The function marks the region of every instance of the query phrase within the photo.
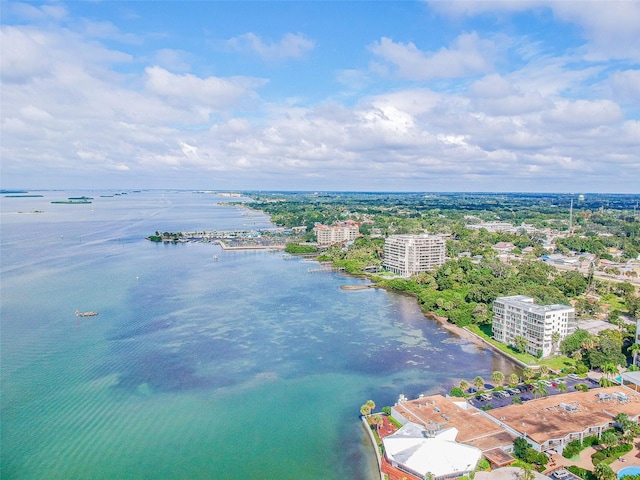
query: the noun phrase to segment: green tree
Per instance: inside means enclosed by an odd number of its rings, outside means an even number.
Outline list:
[[[494,371],[492,374],[492,381],[497,384],[502,385],[504,381],[504,375],[502,372],[498,371]]]
[[[372,400],[366,400],[368,401],[364,404],[371,410],[369,411],[374,411],[376,406],[374,401]]]
[[[611,362],[606,362],[608,363],[603,364],[601,368],[603,373],[605,374],[608,379],[611,379],[611,376],[617,373],[618,373],[618,369],[616,365],[615,364]]]
[[[518,474],[519,479],[522,480],[535,480],[535,476],[534,471],[531,467],[527,466],[521,468]]]
[[[602,462],[595,466],[594,470],[594,474],[597,480],[616,480],[617,476],[610,466],[603,462]]]
[[[458,387],[452,387],[449,393],[450,396],[453,397],[464,397],[464,393],[463,390]]]
[[[511,373],[508,378],[509,383],[510,385],[514,385],[518,384],[519,380],[519,378],[517,374],[513,373]]]
[[[558,392],[567,393],[567,386],[565,382],[559,382],[557,385]]]
[[[600,441],[601,444],[607,448],[613,447],[617,445],[619,443],[619,439],[615,432],[610,430],[603,432]]]
[[[480,376],[478,376],[473,379],[473,383],[475,387],[479,389],[483,388],[483,387],[485,383],[484,379]]]
[[[370,414],[371,413],[371,409],[366,403],[361,406],[360,411],[361,415],[366,416]]]
[[[528,367],[525,367],[522,372],[523,377],[524,377],[528,380],[529,380],[535,376],[535,372],[532,368]]]
[[[517,349],[519,351],[524,353],[525,352],[528,345],[528,340],[524,337],[525,336],[519,335],[514,338],[514,342]]]
[[[623,433],[633,428],[634,424],[634,422],[630,419],[628,414],[622,412],[615,416],[615,421],[618,426]]]
[[[465,391],[469,388],[469,383],[465,380],[461,380],[459,384],[460,389],[464,392]]]
[[[570,355],[574,352],[582,350],[583,344],[586,340],[591,338],[592,336],[587,330],[581,329],[577,329],[574,333],[566,337],[561,343],[561,352],[566,355]]]
[[[529,444],[526,439],[522,437],[519,437],[514,440],[514,455],[515,457],[523,460],[525,458],[526,452],[529,448],[531,448]]]
[[[382,427],[383,421],[382,415],[378,414],[375,414],[371,416],[371,423],[373,424],[377,432],[379,429],[381,425]]]
[[[613,309],[609,312],[608,317],[608,321],[613,325],[621,329],[625,322],[624,321],[621,317],[620,315],[620,311],[616,310],[617,309]]]
[[[534,397],[538,396],[540,397],[547,396],[549,393],[548,389],[544,383],[540,382],[536,382],[534,385],[533,392]]]

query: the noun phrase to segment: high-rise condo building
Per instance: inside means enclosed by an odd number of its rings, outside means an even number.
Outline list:
[[[533,298],[522,295],[499,297],[493,302],[493,338],[507,345],[516,345],[516,337],[524,337],[527,341],[526,351],[534,356],[545,357],[557,351],[562,340],[575,331],[575,311],[573,307],[559,304],[549,305],[536,305]]]
[[[445,263],[446,257],[446,244],[444,238],[438,235],[393,235],[386,238],[384,249],[384,260],[383,264],[386,269],[394,273],[406,277],[426,271],[432,270]]]
[[[329,245],[346,241],[354,241],[359,235],[359,227],[358,223],[351,220],[349,220],[342,222],[337,222],[332,225],[315,224],[314,231],[318,245]]]

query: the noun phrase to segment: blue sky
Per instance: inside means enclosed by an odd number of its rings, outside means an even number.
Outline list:
[[[297,190],[640,192],[640,1],[528,1],[515,2],[303,1],[28,2],[1,1],[1,188],[159,188]]]

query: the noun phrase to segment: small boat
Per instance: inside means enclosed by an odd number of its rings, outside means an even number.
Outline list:
[[[77,310],[76,309],[75,314],[78,317],[83,317],[96,316],[100,313],[96,311],[93,311],[81,312]]]

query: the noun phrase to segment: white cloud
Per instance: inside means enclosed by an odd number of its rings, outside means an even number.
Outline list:
[[[567,22],[576,24],[582,27],[584,36],[589,42],[586,48],[586,58],[591,60],[626,59],[640,60],[640,36],[639,32],[640,18],[640,2],[625,0],[610,0],[605,2],[589,1],[564,1],[550,2],[549,6],[557,17]]]
[[[156,51],[154,57],[154,64],[172,72],[189,72],[191,69],[190,60],[192,56],[190,53],[182,50],[174,49],[161,49]]]
[[[492,70],[495,56],[495,46],[492,41],[480,39],[477,33],[473,32],[460,35],[453,42],[451,48],[442,48],[435,52],[424,52],[420,50],[412,43],[397,43],[384,36],[370,47],[372,52],[386,62],[394,66],[397,75],[401,78],[416,80],[425,80],[435,78],[456,78],[479,73],[484,73]]]
[[[3,15],[19,17],[22,20],[27,20],[35,22],[39,22],[51,20],[63,20],[68,14],[66,7],[60,4],[46,4],[39,7],[23,2],[13,2],[6,1],[1,5]]]
[[[640,70],[627,70],[615,72],[609,77],[607,82],[611,97],[616,99],[625,104],[636,105],[636,106],[640,105]]]
[[[301,34],[286,33],[279,42],[266,42],[256,34],[250,32],[245,34],[237,36],[227,40],[226,45],[233,50],[241,52],[253,52],[266,61],[279,61],[291,58],[298,59],[303,57],[313,50],[315,43]]]
[[[590,60],[625,59],[640,60],[640,36],[637,29],[640,24],[640,2],[632,0],[619,0],[597,1],[588,0],[574,1],[541,0],[531,1],[524,0],[520,1],[499,0],[490,2],[484,1],[433,1],[428,4],[435,10],[446,15],[471,17],[489,12],[498,16],[502,16],[517,12],[540,9],[550,9],[556,18],[568,23],[575,24],[581,28],[583,37],[587,40],[584,51],[585,58]]]
[[[3,81],[16,82],[24,82],[36,76],[49,74],[53,64],[53,59],[47,54],[48,46],[47,36],[35,30],[18,28],[9,26],[3,26],[0,31],[0,49],[2,53],[0,57],[0,71]]]
[[[226,79],[215,77],[201,78],[192,74],[174,74],[158,66],[145,68],[145,86],[147,90],[161,97],[171,104],[193,109],[203,113],[229,108],[245,101],[255,99],[255,93],[249,89],[264,83],[253,79],[244,78]]]
[[[565,128],[571,129],[576,128],[580,129],[593,128],[619,123],[625,118],[619,106],[613,102],[606,100],[589,101],[587,100],[578,100],[576,101],[565,101],[559,102],[554,109],[545,113],[542,118],[545,122]]]
[[[218,185],[235,185],[239,188],[429,189],[541,189],[588,183],[595,188],[638,189],[640,124],[620,107],[635,106],[640,96],[640,72],[631,66],[614,72],[616,65],[575,63],[575,56],[553,57],[537,47],[528,49],[517,68],[496,62],[496,49],[526,44],[526,39],[484,40],[476,33],[463,33],[447,47],[430,51],[383,37],[371,47],[380,72],[393,73],[384,79],[358,69],[364,63],[343,64],[328,76],[327,85],[337,79],[349,89],[310,104],[302,89],[291,95],[286,84],[276,84],[279,96],[267,102],[256,94],[267,79],[244,76],[199,75],[196,54],[179,49],[124,45],[120,51],[108,46],[102,38],[128,39],[109,23],[79,24],[79,28],[2,26],[1,152],[3,175],[64,180],[72,174],[113,184],[126,177],[140,183],[169,178],[194,185],[214,177]],[[255,52],[272,61],[306,55],[314,45],[299,35],[269,44],[252,34],[235,38],[235,47]],[[437,79],[444,86],[447,78],[464,78],[467,89],[408,88],[398,78],[412,81]],[[37,17],[45,12],[28,10]]]
[[[468,89],[469,93],[474,100],[476,109],[490,115],[498,116],[505,115],[509,116],[530,113],[542,110],[550,106],[551,102],[543,96],[541,92],[531,89],[523,91],[518,87],[502,76],[497,74],[491,74],[480,79],[472,84]]]

